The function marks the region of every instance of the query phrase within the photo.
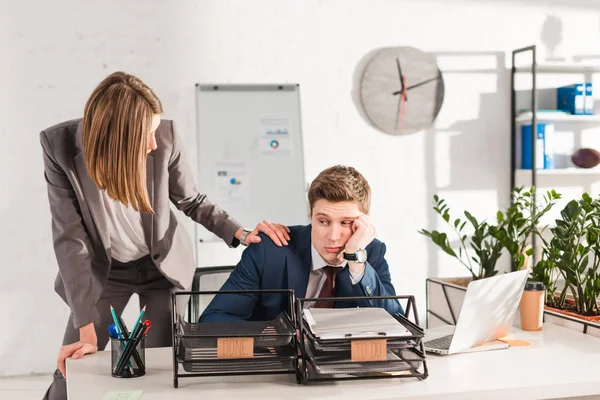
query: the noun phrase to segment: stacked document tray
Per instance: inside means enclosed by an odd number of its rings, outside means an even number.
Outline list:
[[[298,373],[297,365],[298,359],[297,341],[294,314],[287,311],[281,313],[271,321],[209,322],[186,321],[173,310],[173,335],[174,387],[178,387],[178,378],[185,377],[254,374]],[[235,353],[225,354],[224,348],[238,345],[249,345],[244,355]],[[216,294],[216,292],[197,291],[172,293],[173,305],[177,295],[199,295]],[[281,294],[288,295],[293,309],[294,298],[291,290],[280,290]],[[246,294],[252,291],[221,291],[222,294]],[[185,373],[179,373],[180,365]]]
[[[306,383],[311,379],[322,379],[408,377],[425,379],[428,375],[424,349],[422,341],[424,334],[423,329],[418,326],[418,317],[416,313],[414,296],[394,296],[374,297],[369,299],[397,299],[406,301],[405,315],[398,314],[391,316],[398,324],[397,335],[380,333],[369,337],[353,337],[322,339],[328,335],[319,337],[313,333],[303,311],[303,303],[314,299],[298,299],[296,304],[297,310],[297,323],[304,339],[300,344],[302,361],[299,365],[301,383]],[[352,353],[361,347],[353,348],[353,343],[373,346],[373,338],[381,348],[379,358],[364,360]],[[354,301],[360,299],[355,297],[349,298],[336,298],[335,301]],[[333,309],[342,312],[350,309]],[[409,319],[412,313],[414,322]]]

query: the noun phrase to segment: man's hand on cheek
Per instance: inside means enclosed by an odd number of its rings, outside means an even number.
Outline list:
[[[360,249],[364,249],[374,240],[377,231],[367,215],[362,215],[354,221],[352,228],[354,232],[346,244],[344,252],[349,253],[354,253]],[[351,273],[358,274],[362,272],[366,264],[353,261],[348,261],[349,267]]]
[[[376,234],[376,230],[374,226],[367,215],[361,215],[354,221],[352,229],[354,233],[350,238],[346,244],[345,249],[345,253],[353,253],[360,249],[365,249],[374,239]]]

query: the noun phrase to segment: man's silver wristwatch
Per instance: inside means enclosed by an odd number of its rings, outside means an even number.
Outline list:
[[[241,232],[240,238],[239,240],[242,245],[247,246],[246,240],[248,236],[248,235],[252,232],[246,229],[243,229],[242,234]]]
[[[354,253],[348,253],[344,252],[342,257],[346,260],[351,261],[355,261],[359,263],[365,263],[367,260],[367,251],[364,249],[359,249]]]

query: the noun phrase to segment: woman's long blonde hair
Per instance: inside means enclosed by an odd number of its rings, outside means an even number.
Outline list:
[[[131,205],[135,210],[153,213],[146,187],[146,163],[148,140],[148,135],[152,125],[153,114],[163,114],[162,104],[154,92],[137,77],[121,72],[115,72],[103,80],[92,93],[85,106],[82,129],[82,142],[85,162],[89,175],[99,188],[106,190],[109,197],[122,203],[127,206]]]

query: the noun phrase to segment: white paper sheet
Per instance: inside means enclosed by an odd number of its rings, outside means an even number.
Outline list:
[[[277,116],[272,115],[270,116],[263,116],[260,121],[260,125],[259,144],[261,157],[266,158],[276,157],[277,158],[293,158],[293,143],[291,139],[291,126],[289,117],[282,115]]]
[[[223,207],[230,206],[250,206],[250,184],[249,180],[248,167],[246,161],[223,161],[217,163],[216,168],[215,181],[217,197],[214,201],[218,205]]]

